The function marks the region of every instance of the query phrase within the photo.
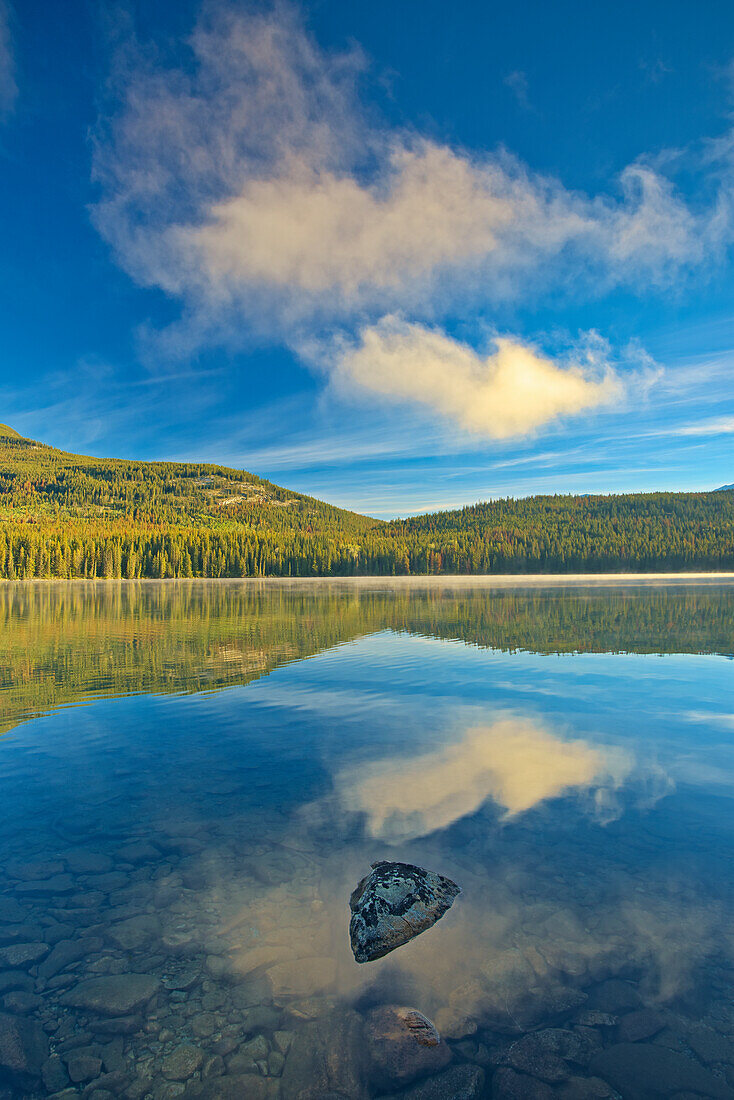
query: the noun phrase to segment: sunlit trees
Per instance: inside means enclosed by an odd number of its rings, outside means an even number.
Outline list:
[[[690,494],[661,493],[611,496],[542,496],[486,502],[457,511],[383,523],[290,492],[241,471],[202,465],[106,461],[65,454],[27,440],[1,439],[0,444],[0,577],[8,579],[54,578],[301,577],[315,576],[734,570],[734,491]]]

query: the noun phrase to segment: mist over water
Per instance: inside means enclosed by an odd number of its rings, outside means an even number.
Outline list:
[[[0,1071],[0,1097],[80,1095],[255,1097],[384,1096],[460,1067],[476,1096],[536,1095],[540,1096],[733,1095],[733,1020],[734,584],[518,586],[445,582],[438,584],[265,583],[9,584],[0,588],[0,1032],[20,1028],[24,1063]],[[463,893],[436,927],[381,960],[360,966],[352,958],[348,937],[349,893],[377,859],[411,861],[454,878]],[[370,1010],[386,1003],[413,1007],[433,1019],[451,1060],[384,1083],[365,1029]]]

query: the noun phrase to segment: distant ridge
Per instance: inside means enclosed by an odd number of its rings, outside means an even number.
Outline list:
[[[718,487],[715,491],[719,492],[722,491],[729,491],[734,490],[734,483],[725,485]]]
[[[7,425],[0,424],[0,438],[13,438],[18,439],[23,438],[16,430]]]

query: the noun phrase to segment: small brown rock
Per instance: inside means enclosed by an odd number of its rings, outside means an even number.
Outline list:
[[[168,1079],[174,1081],[183,1081],[189,1079],[202,1065],[204,1058],[203,1050],[192,1044],[182,1044],[164,1058],[162,1065],[163,1075]]]
[[[417,1078],[444,1069],[451,1060],[451,1051],[431,1022],[417,1010],[401,1006],[389,1005],[374,1009],[367,1014],[367,1031],[372,1077],[377,1086],[384,1089],[408,1084]]]

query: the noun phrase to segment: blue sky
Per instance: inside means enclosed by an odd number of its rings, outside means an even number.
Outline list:
[[[726,2],[514,3],[321,0],[304,5],[227,3],[89,4],[0,0],[0,200],[4,211],[0,253],[0,422],[69,450],[120,457],[219,460],[342,505],[382,516],[451,507],[504,494],[713,488],[734,478],[734,7]]]

